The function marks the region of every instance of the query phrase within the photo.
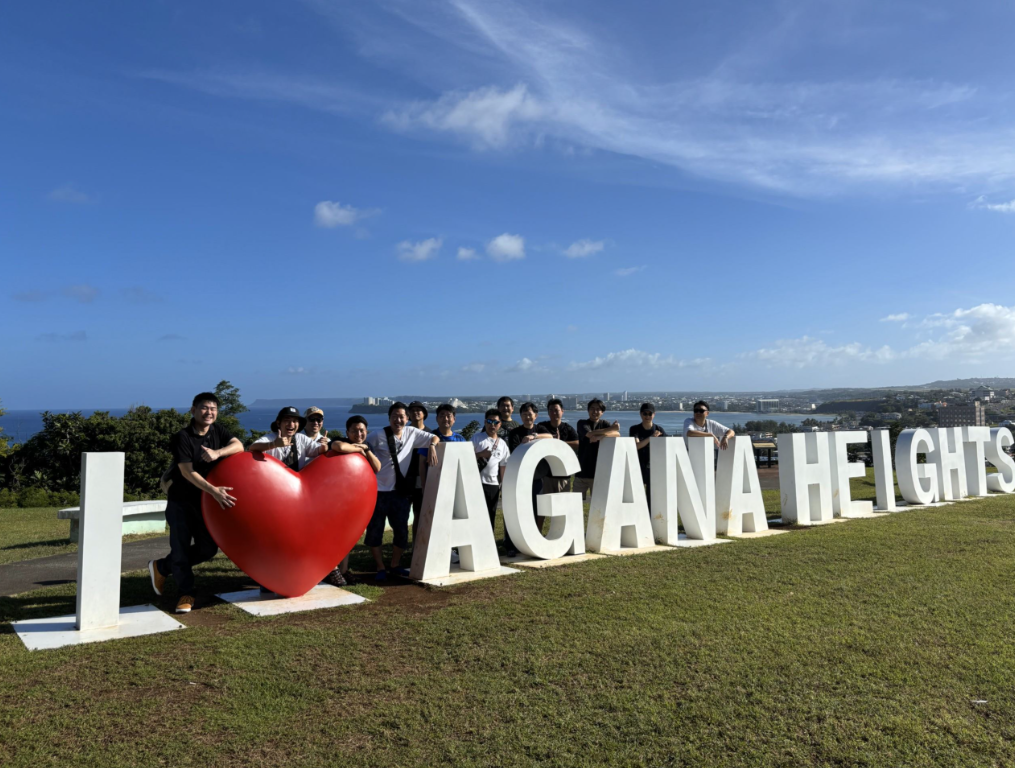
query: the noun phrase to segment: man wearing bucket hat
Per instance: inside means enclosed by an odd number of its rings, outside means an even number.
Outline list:
[[[248,450],[252,452],[264,452],[279,460],[293,471],[300,471],[309,461],[327,450],[327,437],[322,437],[315,440],[300,432],[308,423],[295,407],[290,406],[281,409],[275,421],[271,424],[269,433],[263,436],[250,445]]]

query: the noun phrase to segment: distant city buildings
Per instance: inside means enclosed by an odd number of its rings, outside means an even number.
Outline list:
[[[937,412],[938,416],[938,427],[979,426],[987,426],[986,411],[979,400],[975,400],[971,405],[951,405],[939,408]]]
[[[757,413],[767,413],[777,411],[779,406],[779,399],[769,398],[758,398],[756,401]]]

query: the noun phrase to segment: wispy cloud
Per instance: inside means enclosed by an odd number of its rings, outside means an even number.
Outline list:
[[[980,195],[969,207],[1003,213],[1015,213],[1015,199],[1008,202],[994,203],[989,203],[984,196]]]
[[[408,240],[400,242],[396,247],[399,259],[408,262],[418,262],[427,260],[436,256],[443,243],[442,238],[436,237],[417,242],[408,241]]]
[[[80,303],[91,303],[97,298],[100,293],[100,289],[88,284],[78,284],[65,287],[61,291],[62,295],[67,298],[71,299]]]
[[[622,268],[615,270],[614,274],[619,277],[628,277],[646,269],[645,265],[640,266]]]
[[[316,226],[324,228],[334,228],[342,226],[350,226],[364,219],[379,214],[379,209],[360,209],[334,201],[322,201],[316,204],[314,211],[314,219]]]
[[[569,363],[568,370],[595,370],[615,368],[629,369],[633,368],[646,369],[701,367],[707,365],[712,361],[708,358],[697,358],[690,360],[679,359],[671,355],[664,355],[660,353],[652,353],[631,348],[626,350],[615,352],[586,361]]]
[[[463,261],[474,260],[479,258],[477,251],[473,248],[459,247],[457,251],[457,259]]]
[[[495,261],[503,262],[525,258],[525,238],[519,235],[504,233],[492,239],[487,245],[486,250],[488,255]]]
[[[87,333],[83,330],[64,334],[58,333],[45,333],[36,337],[37,341],[49,343],[66,342],[82,342],[87,341]]]
[[[527,357],[523,357],[513,365],[505,369],[505,372],[510,373],[532,373],[544,370],[537,362]]]
[[[67,183],[49,192],[48,197],[49,200],[56,202],[76,204],[86,204],[94,202],[94,198],[78,189],[73,183]]]
[[[908,313],[900,313],[896,314],[890,314],[880,319],[880,322],[903,322],[907,321],[910,317]]]
[[[805,368],[835,366],[840,367],[859,362],[887,362],[897,358],[896,353],[887,346],[876,349],[855,342],[837,346],[832,346],[820,339],[805,336],[795,339],[779,339],[772,346],[741,354],[741,358],[762,363],[769,367]]]
[[[122,289],[121,294],[128,302],[135,304],[144,305],[161,303],[164,300],[162,296],[141,286],[133,286]]]
[[[594,241],[587,239],[581,239],[571,244],[568,248],[564,250],[564,255],[570,258],[582,258],[600,252],[604,249],[604,241]]]
[[[482,373],[486,369],[486,365],[484,363],[474,362],[461,367],[462,372],[467,373]]]

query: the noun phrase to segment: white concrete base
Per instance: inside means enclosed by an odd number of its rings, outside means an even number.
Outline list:
[[[450,586],[476,580],[519,573],[517,569],[510,568],[502,566],[498,568],[481,571],[464,571],[458,566],[452,565],[448,576],[422,580],[417,583],[433,586]]]
[[[249,589],[215,595],[221,599],[230,603],[255,616],[269,616],[357,604],[368,602],[366,598],[333,586],[319,584],[302,596],[292,598],[288,598],[275,594],[262,594],[259,589]]]
[[[11,623],[14,630],[29,651],[49,649],[159,633],[185,628],[182,624],[151,604],[121,608],[119,614],[119,624],[114,627],[81,631],[76,629],[76,615],[23,620]]]
[[[740,534],[723,534],[730,539],[742,539],[761,538],[776,535],[790,533],[790,530],[780,529],[771,529],[771,528],[764,531],[750,532],[744,532]]]
[[[506,565],[537,569],[567,565],[593,560],[606,558],[606,555],[593,553],[586,553],[584,554],[567,556],[559,558],[544,560],[531,558],[525,555],[521,555],[511,558],[502,558],[501,562]]]
[[[668,546],[680,548],[691,548],[715,545],[717,544],[728,543],[731,539],[723,539],[701,540],[688,538],[686,534],[679,534],[678,543]]]
[[[675,547],[660,545],[652,545],[652,546],[637,548],[624,548],[617,550],[602,550],[599,554],[611,556],[622,556],[637,555],[658,552],[666,552],[673,551]]]
[[[947,501],[931,502],[927,504],[911,504],[905,501],[899,501],[896,506],[909,510],[925,508],[933,508],[947,506],[954,504],[954,501]]]

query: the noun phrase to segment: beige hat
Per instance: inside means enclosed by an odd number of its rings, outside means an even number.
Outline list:
[[[323,409],[313,406],[306,409],[304,416],[308,418],[311,414],[320,414],[323,418],[324,414]]]

